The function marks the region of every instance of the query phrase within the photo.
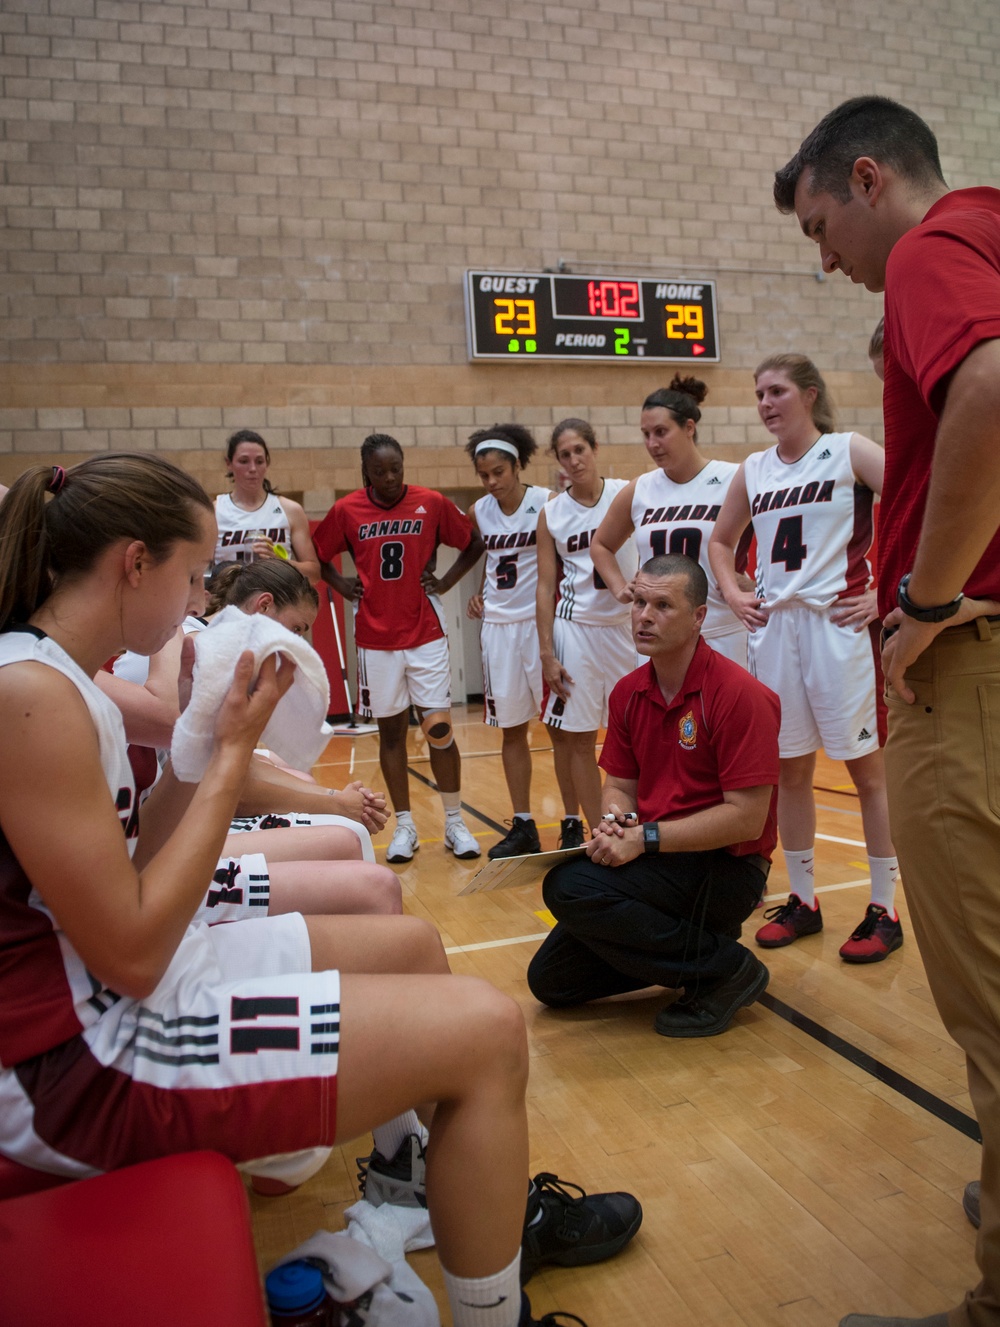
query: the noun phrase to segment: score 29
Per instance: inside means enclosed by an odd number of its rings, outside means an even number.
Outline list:
[[[665,306],[666,317],[665,334],[668,339],[681,339],[704,340],[704,318],[702,306],[697,304],[669,304]]]
[[[494,318],[496,335],[534,337],[537,331],[536,324],[535,301],[531,299],[514,300],[510,299],[493,299],[494,306],[497,311]]]

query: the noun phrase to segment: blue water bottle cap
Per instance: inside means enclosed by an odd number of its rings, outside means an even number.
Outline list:
[[[267,1275],[265,1285],[269,1307],[280,1313],[290,1313],[310,1310],[321,1303],[325,1293],[322,1277],[319,1269],[304,1261],[295,1261],[280,1265]]]

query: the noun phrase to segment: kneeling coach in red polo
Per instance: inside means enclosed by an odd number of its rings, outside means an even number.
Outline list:
[[[558,923],[529,964],[528,984],[538,1000],[553,1007],[568,1006],[659,985],[681,993],[655,1016],[655,1031],[671,1038],[709,1036],[724,1032],[740,1008],[757,1000],[767,986],[768,969],[739,942],[741,927],[762,896],[775,843],[780,709],[776,695],[700,638],[708,587],[704,570],[690,558],[670,555],[646,561],[633,583],[632,630],[637,650],[650,661],[618,682],[610,698],[608,731],[600,763],[604,771],[603,820],[582,856],[550,870],[543,885],[545,902]]]

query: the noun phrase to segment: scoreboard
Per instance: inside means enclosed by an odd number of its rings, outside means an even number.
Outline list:
[[[648,361],[688,362],[694,360],[716,363],[719,359],[715,282],[633,277],[609,277],[546,273],[502,273],[466,271],[465,297],[469,360],[562,359],[623,362]]]

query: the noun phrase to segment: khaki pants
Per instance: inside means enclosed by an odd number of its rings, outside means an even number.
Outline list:
[[[942,632],[906,674],[917,700],[911,707],[890,692],[888,741],[885,753],[892,837],[898,853],[910,916],[935,1001],[947,1030],[966,1054],[969,1088],[983,1136],[981,1226],[976,1250],[982,1281],[949,1316],[949,1327],[1000,1327],[1000,622],[983,620]]]

